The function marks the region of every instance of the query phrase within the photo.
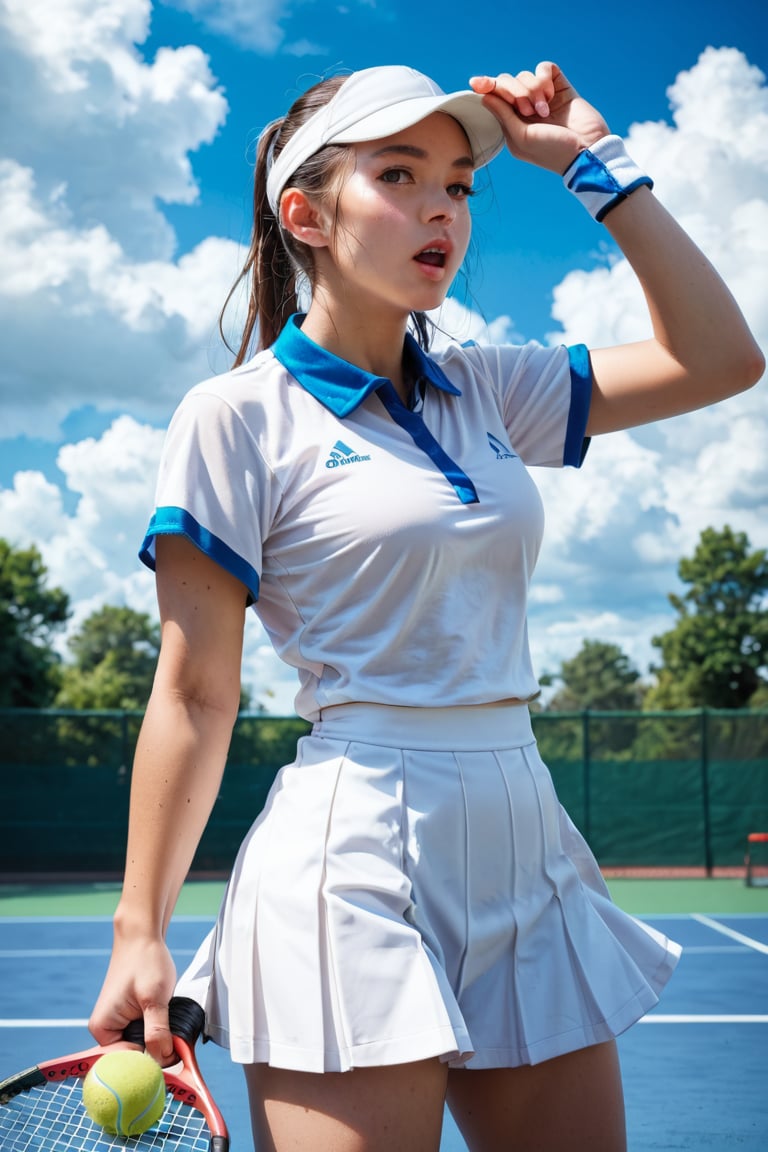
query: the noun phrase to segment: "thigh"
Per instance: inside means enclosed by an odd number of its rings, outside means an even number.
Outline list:
[[[447,1075],[446,1067],[437,1058],[407,1064],[373,1068],[362,1068],[340,1073],[306,1073],[274,1068],[262,1064],[245,1067],[255,1144],[260,1152],[365,1152],[439,1152]]]
[[[447,1094],[449,1108],[471,1152],[626,1152],[624,1104],[618,1056],[615,1043],[611,1041],[561,1056],[538,1065],[484,1070],[459,1069],[450,1071]]]

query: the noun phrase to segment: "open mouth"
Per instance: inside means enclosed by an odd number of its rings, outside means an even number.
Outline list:
[[[446,252],[440,248],[434,247],[428,247],[417,254],[415,260],[420,263],[441,268],[445,266],[446,260]]]

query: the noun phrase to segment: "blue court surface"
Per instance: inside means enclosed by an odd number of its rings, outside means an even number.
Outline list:
[[[684,954],[660,1005],[619,1040],[625,1082],[630,1152],[671,1149],[759,1152],[768,1150],[768,915],[676,915],[642,917],[683,945]],[[107,966],[111,939],[110,916],[0,917],[0,1080],[43,1059],[76,1051],[93,1044],[85,1023]],[[229,1064],[227,1053],[208,1043],[199,1050],[201,1066],[231,1129],[233,1152],[246,1152],[252,1147],[242,1073]],[[180,916],[172,923],[169,938],[179,969],[184,968],[213,917]],[[440,1152],[465,1152],[465,1145],[447,1113]]]

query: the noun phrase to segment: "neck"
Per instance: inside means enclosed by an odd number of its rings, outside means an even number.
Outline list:
[[[402,400],[406,403],[408,387],[403,375],[403,349],[408,320],[407,316],[387,316],[379,311],[374,320],[355,309],[345,309],[342,315],[338,309],[330,309],[322,299],[314,298],[302,326],[304,333],[317,344],[343,359],[372,374],[390,379]]]

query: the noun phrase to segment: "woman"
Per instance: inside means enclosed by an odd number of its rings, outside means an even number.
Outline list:
[[[113,1043],[128,1020],[144,1016],[148,1050],[161,1062],[171,1057],[166,1005],[177,981],[164,933],[217,792],[237,711],[244,611],[253,601],[280,656],[299,669],[298,713],[315,722],[241,847],[216,928],[181,981],[206,1007],[206,1031],[244,1065],[259,1150],[437,1152],[446,1098],[472,1152],[530,1149],[618,1152],[625,1147],[622,1090],[614,1037],[654,1005],[679,956],[677,946],[614,908],[587,846],[559,805],[533,740],[526,704],[537,692],[527,647],[525,598],[541,535],[541,505],[523,464],[580,465],[590,437],[707,405],[752,385],[764,362],[730,293],[702,255],[653,197],[649,180],[554,63],[533,72],[474,78],[471,92],[449,96],[407,67],[377,68],[322,82],[262,134],[257,162],[249,317],[234,371],[191,391],[170,425],[144,558],[155,569],[164,641],[136,756],[126,871],[110,968],[90,1025],[98,1041]],[[514,156],[557,173],[615,239],[644,286],[654,337],[616,349],[453,348],[433,359],[407,331],[410,318],[426,343],[425,312],[440,306],[468,248],[473,174],[506,144]],[[295,315],[302,281],[310,294],[306,316]],[[258,354],[245,359],[258,329]]]

